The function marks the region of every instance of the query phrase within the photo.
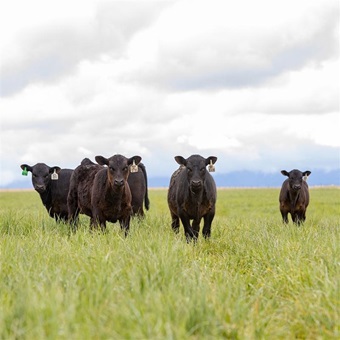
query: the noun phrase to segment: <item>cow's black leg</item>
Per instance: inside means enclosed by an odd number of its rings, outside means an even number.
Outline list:
[[[298,224],[296,225],[300,225],[300,223],[299,214],[295,212],[291,214],[292,216],[293,223]]]
[[[93,230],[97,229],[98,223],[98,221],[96,217],[92,216],[90,219],[90,230],[93,231]]]
[[[106,220],[101,220],[100,223],[100,228],[103,233],[106,231]]]
[[[76,232],[78,224],[78,219],[79,211],[77,208],[76,211],[74,213],[70,214],[66,220],[70,225],[71,230],[72,232]]]
[[[214,218],[214,212],[212,213],[210,213],[204,216],[204,225],[202,233],[204,237],[205,238],[209,238],[211,235],[211,225]]]
[[[121,219],[119,219],[119,223],[120,223],[121,230],[125,231],[124,232],[125,237],[127,236],[129,231],[130,225],[130,214],[129,216]]]
[[[78,220],[78,216],[80,212],[78,206],[78,197],[77,192],[78,191],[73,188],[71,188],[68,195],[67,199],[68,211],[68,222],[70,223],[71,229],[71,230],[75,232],[77,228]]]
[[[303,212],[300,212],[296,214],[297,218],[296,217],[296,222],[298,226],[304,223],[305,219],[305,212],[301,211]]]
[[[199,220],[193,220],[192,226],[193,232],[195,236],[196,240],[198,238],[200,227],[200,223],[201,219],[197,219]]]
[[[288,223],[288,212],[284,211],[281,210],[281,212],[283,223]]]
[[[171,212],[171,216],[172,220],[171,226],[174,232],[177,233],[179,232],[180,223],[179,221],[179,217]]]
[[[63,213],[62,212],[59,216],[58,214],[59,222],[67,223],[65,222],[67,222],[67,218],[68,218],[67,214]]]
[[[181,216],[180,217],[181,221],[183,225],[185,234],[187,241],[188,242],[189,242],[193,239],[196,240],[197,238],[190,224],[190,220],[187,216],[183,215]]]
[[[75,232],[77,228],[79,219],[79,216],[80,210],[77,208],[71,219],[70,218],[69,216],[68,221],[70,223],[72,231]]]

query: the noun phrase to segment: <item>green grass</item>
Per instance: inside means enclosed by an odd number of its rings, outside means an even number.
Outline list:
[[[125,239],[117,224],[108,224],[108,233],[89,233],[89,219],[83,215],[78,233],[71,234],[67,225],[55,223],[47,214],[36,192],[0,192],[0,339],[265,339],[339,339],[339,268],[340,190],[336,188],[312,188],[306,223],[298,228],[294,224],[282,225],[278,205],[278,189],[242,189],[219,190],[216,216],[212,228],[212,238],[207,241],[200,237],[196,245],[186,243],[182,226],[178,235],[172,233],[166,199],[167,190],[150,190],[151,208],[144,220],[132,222],[130,235]]]

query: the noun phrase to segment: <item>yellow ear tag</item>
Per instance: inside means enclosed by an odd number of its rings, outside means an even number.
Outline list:
[[[56,169],[54,169],[54,171],[51,175],[51,179],[54,180],[58,180],[58,174],[56,173]]]
[[[135,173],[138,172],[138,167],[135,163],[135,160],[133,160],[133,163],[130,167],[130,171],[131,173]]]
[[[208,166],[208,171],[211,172],[215,172],[215,167],[213,163],[212,164],[212,160],[210,160],[210,164]]]

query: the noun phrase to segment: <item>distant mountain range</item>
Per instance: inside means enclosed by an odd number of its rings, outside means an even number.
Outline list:
[[[215,173],[212,174],[218,187],[280,187],[286,177],[278,173],[266,173],[247,171],[237,171],[223,174]],[[327,172],[319,170],[313,170],[308,179],[308,184],[311,186],[340,186],[340,169]],[[170,177],[148,177],[148,184],[150,188],[155,187],[168,187],[169,183]],[[9,185],[0,187],[2,189],[23,189],[32,188],[31,178],[27,178],[24,180],[13,182]]]
[[[217,186],[220,187],[280,187],[284,180],[287,178],[280,173],[266,173],[247,171],[236,171],[234,172],[219,174],[213,174]],[[329,186],[331,185],[340,186],[340,170],[336,171],[336,170],[328,172],[318,170],[314,170],[308,179],[308,184],[311,186]],[[149,179],[149,187],[168,187],[169,183],[169,178],[163,177],[153,177]]]

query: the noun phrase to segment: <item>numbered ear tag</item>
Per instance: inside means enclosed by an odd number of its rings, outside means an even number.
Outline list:
[[[212,160],[210,160],[210,164],[208,166],[208,171],[211,172],[215,172],[215,167],[213,163],[212,164]]]
[[[131,173],[135,173],[138,172],[138,167],[135,163],[135,160],[133,160],[133,163],[130,167],[130,171]]]
[[[56,169],[54,169],[54,171],[51,175],[51,179],[54,180],[58,180],[58,174],[56,173]]]
[[[303,180],[306,182],[308,178],[308,176],[306,174],[304,177],[303,175]]]
[[[22,172],[22,175],[25,176],[29,175],[28,174],[28,173],[26,166]]]

